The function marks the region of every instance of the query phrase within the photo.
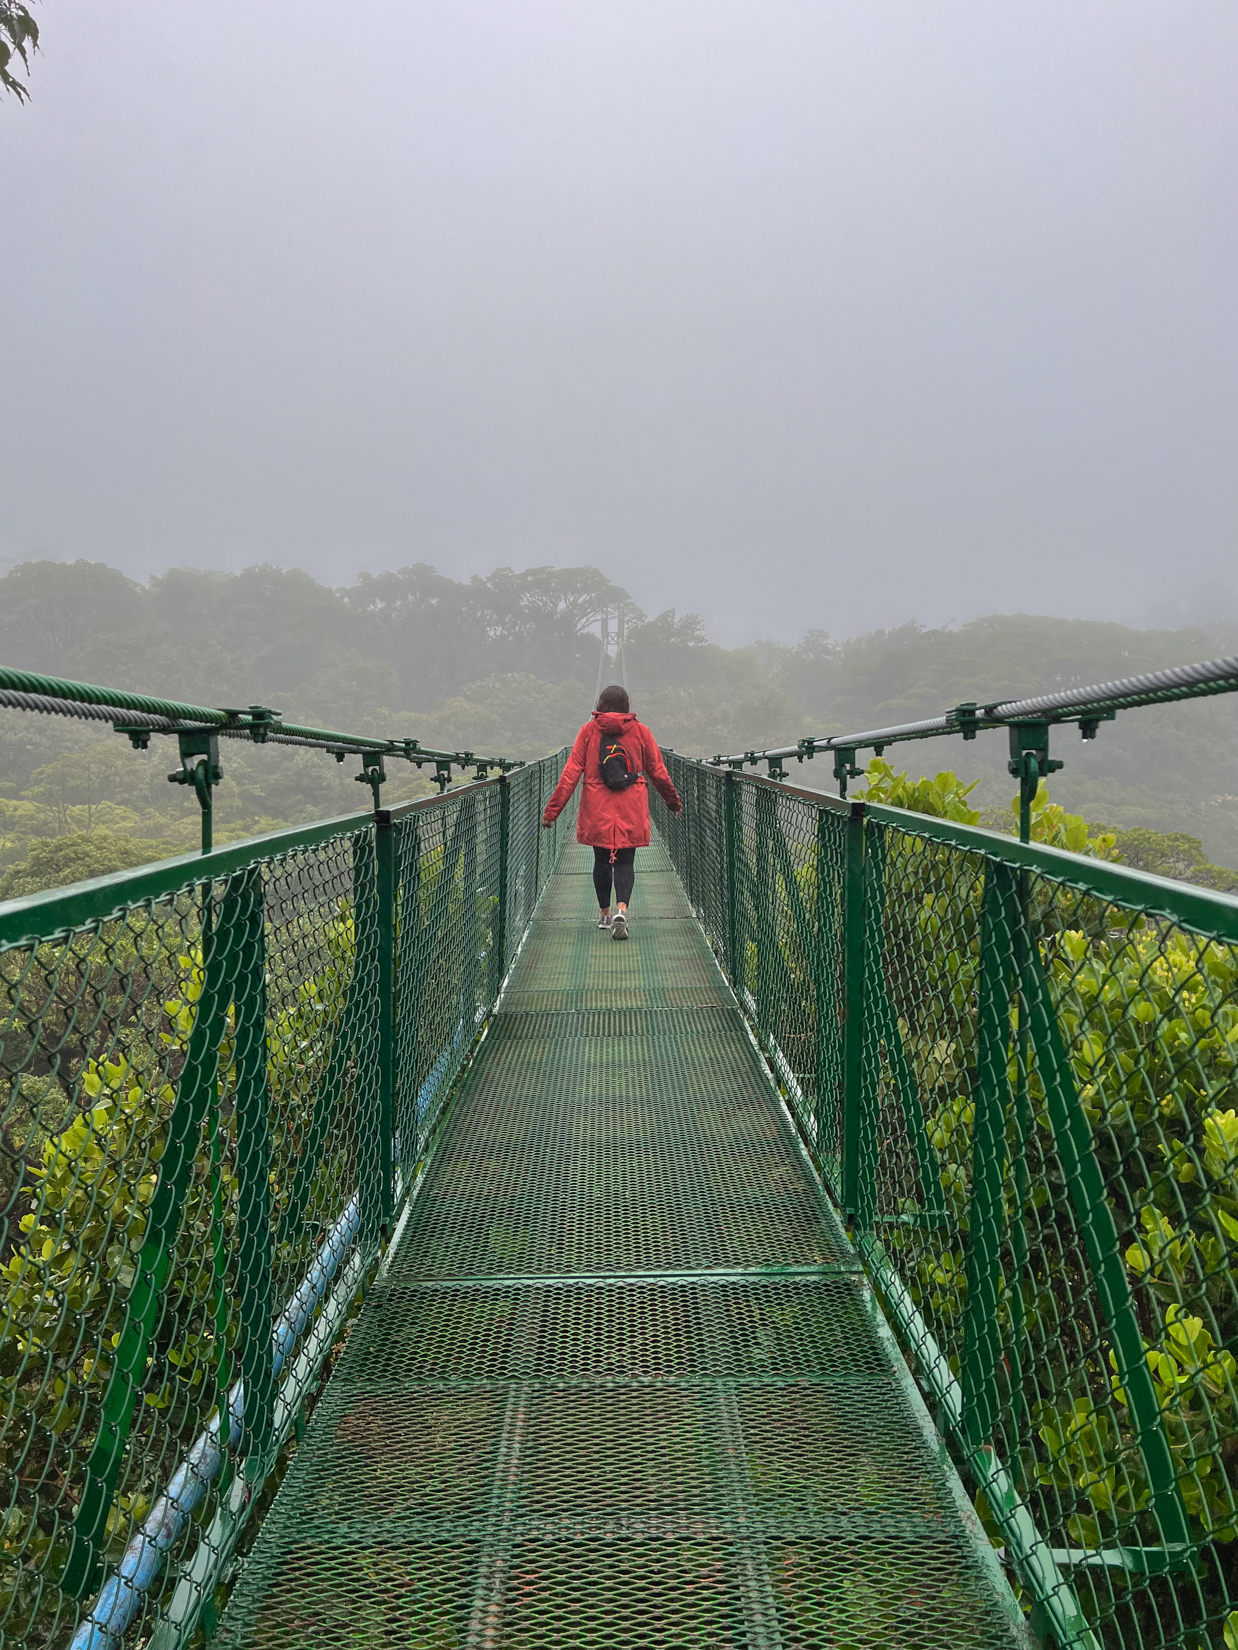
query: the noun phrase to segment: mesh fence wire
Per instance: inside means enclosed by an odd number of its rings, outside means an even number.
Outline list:
[[[1017,1607],[960,1506],[958,1487],[884,1332],[854,1254],[813,1180],[798,1138],[755,1062],[742,1021],[663,853],[639,850],[631,938],[621,946],[599,929],[587,847],[564,855],[488,1032],[438,1136],[401,1238],[364,1308],[220,1622],[218,1642],[231,1650],[509,1647],[694,1650],[1012,1650]]]
[[[819,1161],[959,1460],[969,1468],[979,1510],[1045,1630],[1060,1644],[1234,1649],[1238,1642],[1238,1307],[1233,1264],[1238,1228],[1238,902],[1062,854],[1026,851],[991,835],[873,806],[848,819],[836,803],[670,757],[672,779],[699,811],[674,821],[656,804],[656,822],[787,1100],[816,1144]]]
[[[506,777],[445,798],[436,807],[414,806],[394,824],[397,893],[395,994],[396,1006],[395,1134],[399,1163],[407,1171],[417,1164],[441,1107],[496,996],[576,814],[568,809],[549,831],[541,828],[541,814],[566,760],[561,753]]]
[[[204,1533],[216,1529],[238,1473],[259,1488],[291,1426],[289,1374],[325,1324],[328,1292],[348,1256],[372,1255],[391,1210],[382,1136],[393,1130],[397,1161],[409,1168],[518,946],[567,828],[539,832],[540,807],[562,768],[563,755],[416,807],[394,825],[390,882],[385,882],[380,835],[368,818],[226,849],[198,868],[154,868],[0,911],[0,1514],[0,1646],[118,1645],[143,1640]],[[380,1011],[384,944],[392,951],[394,1012],[385,1032]],[[385,1045],[395,1079],[384,1097]]]
[[[871,1203],[860,1211],[915,1308],[925,1357],[930,1336],[957,1375],[965,1444],[993,1443],[1039,1528],[1058,1550],[1084,1615],[1102,1643],[1143,1646],[1233,1643],[1235,1586],[1238,1316],[1231,1255],[1238,1235],[1238,1122],[1234,1077],[1238,1032],[1238,958],[1232,902],[1216,901],[1212,931],[1175,919],[1152,886],[1116,898],[1087,868],[1045,876],[884,822],[867,825],[869,941],[866,993],[882,1005],[866,1050],[871,1137],[861,1143]]]
[[[685,812],[675,820],[652,798],[657,827],[785,1097],[810,1141],[957,1456],[981,1490],[976,1504],[1043,1624],[1064,1644],[1234,1649],[1238,1504],[1238,1314],[1231,1255],[1238,1238],[1238,904],[968,830],[721,773],[669,756]],[[392,815],[389,849],[368,821],[223,856],[202,871],[137,872],[114,885],[103,917],[63,893],[29,911],[31,930],[0,948],[3,1239],[0,1458],[4,1479],[0,1645],[66,1646],[123,1554],[124,1586],[108,1582],[134,1643],[148,1632],[180,1566],[222,1513],[237,1469],[267,1471],[281,1435],[280,1385],[343,1254],[372,1253],[389,1210],[384,1153],[409,1175],[521,941],[572,822],[539,828],[563,756]],[[568,931],[544,935],[546,986],[524,1009],[591,1013],[590,980]],[[686,1013],[671,976],[642,984],[638,999]],[[379,1009],[387,945],[394,1007],[388,1034]]]
[[[666,752],[671,777],[684,800],[683,813],[673,817],[659,798],[653,801],[656,824],[719,961],[731,981],[803,1129],[816,1144],[824,1176],[835,1197],[840,1196],[843,1071],[842,1024],[845,1012],[842,984],[845,853],[849,814],[819,799],[761,780],[734,781],[718,771]]]

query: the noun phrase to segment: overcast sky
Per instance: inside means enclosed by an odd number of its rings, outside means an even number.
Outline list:
[[[1231,1],[826,0],[433,0],[40,0],[44,48],[30,72],[31,104],[0,104],[4,433],[0,443],[0,558],[92,556],[141,574],[170,565],[300,564],[330,582],[420,559],[458,576],[502,565],[597,563],[643,605],[698,610],[719,640],[949,620],[1015,609],[1141,621],[1211,604],[1210,584],[1238,585],[1238,210],[1238,10]]]

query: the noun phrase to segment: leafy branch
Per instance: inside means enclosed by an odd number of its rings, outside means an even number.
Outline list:
[[[26,85],[10,71],[15,57],[28,71],[30,55],[38,49],[39,37],[38,25],[27,7],[18,0],[0,0],[0,86],[17,97],[19,101],[29,100]]]

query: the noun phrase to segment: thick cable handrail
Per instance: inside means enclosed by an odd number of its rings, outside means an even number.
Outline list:
[[[283,721],[281,714],[259,704],[240,709],[199,706],[0,666],[0,707],[111,722],[124,732],[131,728],[161,733],[212,732],[231,738],[244,737],[256,743],[275,742],[322,748],[333,754],[372,754],[398,757],[420,764],[441,762],[462,767],[483,766],[506,770],[524,764],[516,759],[426,747],[416,740],[374,737],[321,729]]]
[[[136,749],[147,749],[152,735],[177,736],[180,767],[168,776],[170,781],[193,786],[200,806],[202,853],[212,850],[212,791],[225,776],[217,754],[219,737],[321,749],[342,763],[349,755],[360,756],[362,768],[356,779],[370,787],[375,809],[380,805],[381,787],[387,780],[384,762],[390,756],[420,767],[434,765],[433,780],[442,792],[452,780],[452,768],[473,769],[475,778],[483,780],[492,769],[503,773],[525,765],[523,760],[427,747],[414,738],[388,739],[324,730],[284,721],[281,712],[254,703],[243,709],[199,706],[0,666],[0,708],[110,722],[115,730],[125,734]]]
[[[777,766],[786,758],[809,759],[818,751],[854,752],[864,748],[880,751],[890,744],[951,734],[973,738],[977,732],[1024,722],[1080,722],[1085,738],[1095,735],[1095,722],[1112,719],[1118,710],[1238,691],[1238,660],[1238,656],[1157,671],[1114,681],[1023,699],[997,699],[983,704],[964,702],[936,717],[855,733],[806,737],[793,744],[712,757],[711,764],[739,768],[764,762]]]

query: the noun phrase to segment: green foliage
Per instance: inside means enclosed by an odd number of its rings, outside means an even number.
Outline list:
[[[39,31],[36,21],[21,0],[0,0],[0,86],[21,101],[28,99],[27,87],[12,73],[13,59],[17,58],[24,68],[28,68],[30,55],[38,49]]]
[[[1238,1477],[1232,1444],[1238,1433],[1234,1359],[1225,1348],[1238,1336],[1238,1305],[1229,1279],[1238,1233],[1238,1093],[1238,957],[1229,948],[1147,923],[1102,938],[1069,931],[1049,953],[1049,977],[1080,1095],[1121,1232],[1126,1263],[1143,1306],[1144,1345],[1195,1539],[1231,1542],[1238,1533]],[[1053,1457],[1046,1483],[1068,1478],[1092,1503],[1091,1517],[1101,1539],[1134,1539],[1150,1496],[1139,1462],[1129,1459],[1132,1425],[1112,1354],[1108,1374],[1112,1405],[1099,1390],[1074,1396],[1069,1427],[1042,1414],[1042,1435]],[[1107,1451],[1079,1442],[1100,1435],[1102,1410],[1107,1417]],[[1040,1097],[1035,1073],[1031,1096]]]
[[[597,617],[628,594],[594,567],[499,569],[485,577],[455,580],[420,562],[331,590],[300,570],[258,566],[237,574],[173,568],[141,586],[101,562],[25,562],[0,577],[0,659],[16,666],[215,704],[261,701],[310,724],[403,734],[453,748],[495,747],[530,758],[569,741],[589,710],[598,668]],[[813,629],[796,648],[769,641],[728,649],[710,641],[698,616],[669,610],[647,617],[630,605],[625,657],[636,710],[666,745],[701,755],[793,742],[803,734],[906,720],[970,698],[1072,685],[1233,650],[1228,640],[1196,631],[1139,632],[1116,626],[1019,616],[989,618],[946,632],[912,626],[838,642]],[[1238,864],[1238,814],[1215,780],[1238,764],[1238,703],[1220,699],[1123,715],[1092,744],[1053,736],[1068,765],[1054,792],[1075,813],[1133,828],[1196,832],[1212,856]],[[139,756],[108,732],[0,711],[0,873],[26,850],[29,838],[95,827],[97,806],[107,828],[190,851],[198,828],[193,797],[166,783],[165,748]],[[225,747],[225,779],[216,799],[216,840],[356,809],[364,802],[350,763],[338,769],[316,752],[234,743]],[[1004,741],[985,735],[974,743],[945,742],[957,778],[942,817],[968,819],[974,810],[1006,806]],[[87,786],[81,772],[34,773],[109,742],[122,760],[118,785]],[[393,763],[386,801],[425,794],[429,781]],[[1230,875],[1201,857],[1184,875],[1220,888]],[[894,775],[869,773],[870,795],[891,801]],[[828,783],[818,761],[795,771],[801,781]],[[195,646],[184,647],[184,613],[195,615]]]
[[[896,774],[888,761],[874,757],[865,770],[866,785],[856,798],[971,825],[981,822],[981,813],[966,802],[978,782],[965,783],[952,771],[941,771],[932,779],[924,776],[912,781],[906,771]],[[1116,835],[1102,826],[1094,826],[1050,800],[1047,783],[1042,779],[1031,807],[1031,840],[1099,859],[1117,860]],[[1010,803],[1010,812],[1017,825],[1020,807],[1017,793]]]
[[[569,742],[590,711],[590,693],[576,683],[552,683],[530,675],[500,675],[468,685],[459,695],[442,701],[424,721],[426,743],[449,742],[471,750],[495,750],[528,758],[540,757],[548,749]]]
[[[18,1102],[6,1114],[6,1144],[18,1146],[28,1167],[18,1231],[0,1271],[0,1390],[8,1419],[0,1448],[0,1471],[19,1488],[5,1521],[0,1593],[21,1621],[53,1617],[59,1601],[55,1578],[67,1554],[67,1529],[54,1517],[39,1483],[59,1480],[79,1495],[81,1466],[98,1427],[100,1409],[123,1328],[175,1097],[171,1075],[182,1058],[201,988],[201,970],[193,957],[181,957],[175,991],[165,1006],[163,1029],[153,1040],[132,1016],[105,1059],[86,1058],[75,1081],[18,1077]],[[211,1188],[206,1168],[192,1182],[161,1324],[158,1364],[167,1377],[147,1385],[142,1404],[188,1429],[214,1400],[213,1368],[218,1356],[208,1306],[212,1276],[200,1257],[210,1253]],[[108,1519],[109,1552],[115,1557],[153,1501],[157,1460],[130,1476]],[[124,956],[131,971],[138,960],[118,930],[98,942],[102,970]],[[46,966],[59,973],[51,948],[44,948]]]
[[[1183,831],[1160,833],[1144,827],[1113,830],[1117,854],[1123,862],[1137,869],[1168,878],[1189,881],[1228,892],[1238,891],[1238,873],[1208,862],[1200,838]]]
[[[1131,1283],[1147,1362],[1193,1540],[1238,1546],[1238,1141],[1238,952],[1038,876],[1023,883],[1027,914]],[[998,1397],[1006,1406],[1001,1448],[1032,1495],[1034,1516],[1078,1546],[1154,1545],[1161,1539],[1131,1408],[1115,1355],[1090,1327],[1102,1315],[1017,992],[1008,1027],[1006,1150],[1001,1183],[1003,1258],[997,1316],[1003,1351]],[[980,859],[891,826],[867,839],[866,858],[884,897],[882,976],[892,999],[901,1053],[911,1064],[924,1116],[923,1130],[950,1224],[926,1237],[919,1232],[919,1195],[899,1206],[913,1224],[883,1233],[916,1302],[957,1372],[961,1367],[972,1202],[983,871]],[[966,790],[952,774],[912,782],[883,763],[870,765],[867,795],[935,817],[967,817]],[[1043,783],[1033,808],[1033,839],[1087,857],[1118,860],[1123,838],[1053,804]],[[1150,869],[1180,873],[1198,866],[1198,841],[1126,832],[1126,845]],[[1085,1584],[1082,1594],[1107,1643],[1126,1642],[1111,1595]],[[1238,1620],[1222,1587],[1210,1580],[1207,1607],[1233,1640]],[[1162,1642],[1150,1625],[1151,1599],[1132,1599],[1126,1621],[1149,1642]],[[895,1049],[878,1045],[884,1106],[893,1106]]]
[[[857,794],[858,799],[905,809],[966,824],[977,824],[979,812],[969,806],[966,799],[976,787],[976,781],[966,785],[950,770],[940,772],[932,779],[925,777],[911,781],[906,771],[896,774],[889,762],[875,757],[865,769],[866,788]]]
[[[1031,841],[1106,861],[1118,859],[1115,835],[1102,827],[1092,826],[1080,816],[1068,813],[1061,805],[1050,802],[1047,781],[1041,780],[1031,807]],[[1017,823],[1020,810],[1019,798],[1016,794],[1010,805],[1011,814]]]
[[[839,733],[932,717],[965,700],[984,701],[1094,683],[1238,651],[1234,628],[1136,630],[1120,625],[1019,614],[989,616],[953,629],[927,629],[915,624],[838,641],[812,630],[796,648],[762,643],[762,662],[777,685],[804,710],[804,731]],[[1189,831],[1201,837],[1207,858],[1238,867],[1238,811],[1229,776],[1238,770],[1238,698],[1223,698],[1121,713],[1093,742],[1081,742],[1069,728],[1053,733],[1053,752],[1067,763],[1054,782],[1056,796],[1077,814],[1110,822],[1109,828],[1142,826],[1160,832]],[[980,779],[973,806],[1006,809],[1006,737],[993,732],[967,744],[957,738],[933,744],[965,782]]]
[[[1145,1353],[1194,1541],[1232,1543],[1238,1535],[1238,1314],[1233,1278],[1238,1254],[1238,953],[1038,878],[1028,884],[1029,917],[1137,1304]],[[1161,1540],[1132,1415],[1114,1355],[1077,1348],[1072,1325],[1097,1313],[1094,1281],[1076,1227],[1037,1061],[1028,1050],[1016,995],[1010,1017],[1006,1162],[1003,1168],[1004,1279],[998,1306],[1005,1370],[1017,1356],[1035,1360],[1031,1429],[1006,1436],[1023,1482],[1040,1487],[1040,1518],[1081,1546],[1154,1543]],[[887,977],[893,979],[899,1038],[916,1074],[926,1134],[953,1231],[930,1243],[897,1228],[890,1239],[919,1306],[958,1368],[967,1295],[965,1256],[971,1216],[982,880],[966,855],[890,830],[885,871]],[[1088,836],[1086,824],[1043,800],[1037,810],[1038,838],[1088,856],[1117,857],[1112,835]],[[1026,1401],[1024,1389],[1005,1391],[1006,1403]],[[1097,1621],[1114,1608],[1096,1595]]]
[[[123,836],[107,830],[96,830],[90,833],[79,833],[34,841],[22,858],[0,877],[0,900],[20,898],[45,890],[143,865],[180,851],[177,845],[168,842]]]
[[[200,947],[169,957],[157,926],[140,936],[118,921],[75,952],[49,943],[23,965],[21,952],[7,953],[0,1032],[15,1091],[4,1117],[5,1153],[24,1167],[23,1180],[4,1188],[13,1233],[0,1270],[0,1395],[8,1421],[0,1433],[0,1471],[20,1488],[5,1521],[0,1569],[0,1606],[13,1606],[15,1619],[50,1621],[61,1603],[54,1581],[67,1552],[66,1529],[44,1487],[52,1480],[74,1502],[121,1337],[180,1077],[203,997],[204,972]],[[109,1556],[117,1558],[168,1472],[168,1446],[181,1451],[204,1426],[228,1383],[239,1243],[234,1097],[234,1005],[228,1005],[214,1062],[216,1094],[195,1157],[153,1342],[148,1349],[127,1471],[108,1523]],[[271,1104],[271,1194],[276,1222],[297,1185],[299,1214],[275,1252],[277,1298],[284,1299],[300,1279],[323,1227],[335,1219],[357,1183],[358,1162],[331,1118],[315,1128],[314,1106],[340,1025],[355,948],[351,916],[322,915],[289,923],[281,938],[303,972],[293,987],[278,993],[268,1025],[268,1079]],[[66,1060],[55,1077],[35,1076],[42,1047],[63,1045],[74,1001],[97,992],[108,1033],[107,1054]],[[22,1026],[33,1023],[39,1035],[23,1055]]]

